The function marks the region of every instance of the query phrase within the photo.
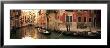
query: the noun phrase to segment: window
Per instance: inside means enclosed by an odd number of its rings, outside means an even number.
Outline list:
[[[66,16],[66,22],[72,22],[72,16]]]
[[[70,21],[71,23],[72,21],[72,17],[71,15],[69,19]]]
[[[91,18],[89,18],[89,22],[91,22]]]
[[[84,17],[84,22],[86,22],[86,17]]]
[[[78,22],[81,22],[81,17],[78,17]]]
[[[69,22],[69,16],[66,16],[66,22]]]

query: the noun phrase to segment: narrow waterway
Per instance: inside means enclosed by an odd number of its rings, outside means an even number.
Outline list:
[[[55,32],[51,32],[51,34],[50,35],[46,35],[39,32],[38,29],[33,26],[25,26],[27,27],[23,27],[18,29],[17,28],[15,32],[11,32],[11,37],[10,35],[11,39],[90,39],[88,38],[80,37],[76,36],[78,37],[73,36],[69,36],[68,34],[68,36],[61,33]]]

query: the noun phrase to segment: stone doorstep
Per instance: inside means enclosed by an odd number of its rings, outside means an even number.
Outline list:
[[[90,29],[89,28],[85,29],[80,29],[74,28],[70,28],[70,31],[80,31],[81,32],[86,31],[90,31]],[[91,28],[92,32],[102,31],[100,29],[96,29],[92,30]],[[62,27],[61,29],[60,27],[60,30],[65,31],[68,29]]]
[[[84,31],[91,31],[88,29],[89,30],[83,29],[78,29],[74,28],[74,30],[71,28],[70,27],[70,31],[81,31],[79,32]],[[60,28],[60,30],[64,31],[68,31],[67,30],[66,28]]]

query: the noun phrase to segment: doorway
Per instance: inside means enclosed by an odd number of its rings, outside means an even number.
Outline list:
[[[72,16],[66,16],[66,27],[67,31],[71,31],[70,30],[72,23]]]

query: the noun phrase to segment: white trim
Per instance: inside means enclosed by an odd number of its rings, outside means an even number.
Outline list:
[[[4,45],[107,45],[107,4],[4,4]],[[101,9],[101,39],[10,39],[10,17],[9,19],[10,15],[10,9],[89,9],[94,10]]]

